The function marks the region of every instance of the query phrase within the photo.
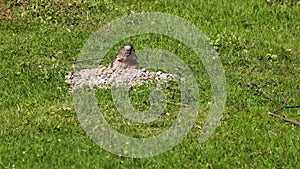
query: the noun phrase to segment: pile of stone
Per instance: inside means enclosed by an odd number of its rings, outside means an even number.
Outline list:
[[[148,83],[156,83],[161,84],[166,83],[171,80],[175,80],[175,76],[171,74],[164,73],[160,71],[156,72],[152,72],[148,71],[145,69],[132,69],[128,68],[128,69],[119,68],[108,74],[100,74],[99,76],[98,72],[97,74],[98,68],[93,68],[95,69],[86,69],[80,70],[76,75],[76,73],[70,76],[66,76],[66,83],[71,84],[72,88],[71,89],[72,91],[81,88],[85,86],[91,89],[95,87],[104,88],[109,88],[113,85],[127,84],[131,87]]]

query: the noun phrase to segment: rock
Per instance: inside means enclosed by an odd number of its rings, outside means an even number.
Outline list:
[[[66,79],[64,82],[68,84],[72,84],[72,80],[70,79]]]
[[[108,74],[112,74],[113,72],[113,70],[111,69],[107,69],[106,73]]]
[[[105,79],[109,77],[105,74],[102,74],[100,77],[100,79]]]
[[[96,73],[96,76],[100,75],[104,74],[103,73],[107,68],[101,65],[100,65]]]
[[[159,71],[157,72],[156,73],[157,77],[158,76],[162,74],[162,73],[163,72]]]

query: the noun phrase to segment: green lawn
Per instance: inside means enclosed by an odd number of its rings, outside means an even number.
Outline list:
[[[21,0],[18,4],[16,1],[0,0],[0,7],[0,125],[0,168],[149,168],[300,168],[300,127],[270,116],[267,112],[275,110],[282,106],[285,99],[289,98],[287,105],[292,106],[300,105],[300,10],[296,1],[265,0],[211,1],[192,0],[188,1],[141,1],[133,0],[115,1],[51,0]],[[226,106],[220,123],[212,136],[204,143],[198,142],[211,99],[209,79],[201,62],[188,47],[174,39],[159,35],[145,34],[125,39],[113,48],[102,63],[107,64],[119,49],[122,43],[132,42],[137,50],[148,48],[161,48],[175,53],[190,66],[198,83],[200,99],[199,107],[200,112],[195,125],[184,140],[170,150],[157,156],[146,158],[127,158],[107,152],[94,143],[81,127],[74,108],[73,97],[68,85],[64,83],[65,75],[74,69],[74,64],[83,46],[98,29],[118,17],[140,12],[156,12],[167,13],[181,17],[194,24],[210,38],[212,44],[218,52],[226,74],[227,90]],[[110,90],[96,90],[98,102],[107,120],[116,130],[129,136],[140,137],[148,137],[161,133],[172,125],[178,113],[180,93],[176,84],[160,87],[165,91],[168,104],[166,111],[161,118],[150,124],[134,124],[120,116],[114,106]],[[135,88],[130,93],[132,103],[138,110],[146,110],[149,106],[148,99],[150,85]],[[300,121],[300,108],[289,108],[277,113],[295,121]],[[266,94],[273,98],[268,98]]]

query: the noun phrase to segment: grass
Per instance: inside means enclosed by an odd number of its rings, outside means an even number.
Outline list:
[[[0,79],[0,125],[0,168],[299,168],[300,136],[300,128],[267,115],[267,112],[279,108],[286,97],[290,98],[288,105],[300,105],[300,100],[300,21],[300,10],[295,1],[253,1],[200,1],[192,0],[187,2],[151,1],[83,1],[79,0],[67,1],[21,0],[19,4],[14,1],[0,0]],[[102,149],[88,137],[78,121],[72,100],[72,94],[68,92],[69,85],[64,84],[64,77],[72,68],[81,49],[90,36],[102,26],[114,19],[128,14],[153,11],[173,14],[192,22],[210,38],[211,42],[220,55],[226,75],[227,85],[227,101],[221,122],[210,139],[201,145],[198,140],[205,115],[209,108],[207,104],[210,100],[209,81],[202,64],[188,48],[173,39],[154,35],[142,35],[123,40],[132,41],[137,49],[152,47],[166,49],[175,53],[190,65],[199,84],[200,96],[200,110],[205,114],[200,114],[195,125],[184,140],[172,149],[162,154],[149,158],[135,159],[122,157],[109,153]],[[100,105],[107,98],[107,107],[103,107],[106,113],[106,119],[119,131],[125,134],[142,137],[162,132],[172,124],[178,110],[176,104],[179,100],[176,86],[172,85],[173,90],[166,89],[168,105],[167,110],[171,115],[163,114],[162,118],[150,125],[130,124],[120,116],[113,106],[109,90],[97,90],[97,97]],[[147,86],[142,86],[131,92],[131,102],[137,108],[143,110],[149,108]],[[300,122],[299,109],[286,109],[278,113]],[[263,96],[248,84],[255,84],[273,97],[273,101]],[[122,42],[108,53],[106,63],[113,57]],[[176,96],[172,100],[171,96],[174,92]]]

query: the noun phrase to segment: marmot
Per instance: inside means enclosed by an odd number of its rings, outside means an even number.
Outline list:
[[[111,74],[118,68],[122,68],[124,69],[129,68],[138,69],[138,59],[135,53],[135,51],[132,44],[124,44],[122,47],[122,48],[118,54],[114,57],[112,61],[107,68],[101,65],[99,67],[97,73],[97,75],[107,74]]]

